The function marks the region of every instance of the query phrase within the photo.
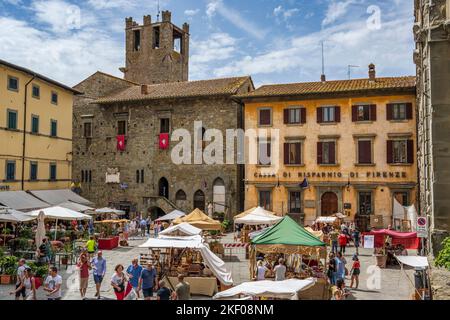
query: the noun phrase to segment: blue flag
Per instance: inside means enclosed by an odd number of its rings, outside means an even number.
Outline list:
[[[305,178],[301,184],[300,185],[301,188],[304,189],[308,189],[309,187],[309,183],[307,179]]]

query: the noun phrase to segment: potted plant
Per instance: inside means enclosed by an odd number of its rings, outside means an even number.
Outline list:
[[[386,251],[384,248],[380,248],[376,250],[376,255],[375,253],[377,264],[377,266],[381,268],[386,268],[387,260],[387,256]]]
[[[0,283],[3,284],[11,284],[13,281],[14,275],[16,271],[17,265],[17,257],[13,256],[6,256],[1,259],[0,264],[1,273],[0,276]]]
[[[69,261],[68,255],[71,254],[72,254],[73,250],[72,244],[70,242],[66,242],[64,245],[64,253],[68,254],[67,255],[62,257],[61,260],[62,265],[68,265],[68,259]]]

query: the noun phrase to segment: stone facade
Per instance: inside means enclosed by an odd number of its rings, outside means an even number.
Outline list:
[[[419,153],[418,157],[420,188],[420,212],[430,217],[430,223],[431,241],[429,242],[432,253],[436,253],[444,237],[449,235],[450,227],[450,199],[448,195],[450,191],[450,93],[450,0],[415,0],[415,19],[414,32],[416,44],[414,58],[417,68],[417,98],[418,120],[418,147]]]
[[[186,22],[181,29],[171,23],[171,13],[168,11],[162,11],[162,22],[152,23],[150,16],[145,16],[143,25],[140,25],[131,18],[126,18],[126,67],[121,69],[124,73],[125,79],[138,83],[153,84],[171,82],[187,81],[189,68],[189,26]]]
[[[160,118],[170,119],[171,132],[178,128],[185,128],[194,138],[194,121],[203,121],[203,127],[219,129],[225,137],[225,129],[242,128],[242,106],[232,100],[231,96],[186,99],[158,100],[150,102],[120,103],[106,105],[92,104],[93,99],[107,95],[112,89],[125,88],[133,84],[124,80],[112,77],[98,72],[75,87],[86,94],[76,99],[74,109],[74,157],[73,176],[75,180],[82,182],[82,195],[100,207],[110,205],[132,211],[150,212],[155,216],[176,209],[191,212],[194,208],[194,196],[196,192],[205,193],[204,205],[214,201],[213,192],[213,183],[223,182],[226,191],[225,202],[227,213],[234,214],[243,208],[243,167],[238,165],[174,165],[171,159],[171,149],[177,143],[171,143],[169,150],[161,150],[159,146]],[[127,121],[126,142],[126,151],[118,152],[116,146],[117,127],[120,120]],[[113,168],[119,169],[121,184],[106,184],[106,171]],[[84,137],[84,125],[88,121],[92,127],[92,138]],[[160,183],[164,177],[168,182],[168,195],[161,194]],[[248,88],[254,88],[249,77],[237,93],[247,92]],[[185,192],[186,200],[177,199],[178,190]],[[91,178],[82,177],[83,172],[91,172]],[[143,182],[141,176],[143,170]],[[139,172],[139,183],[137,178]]]

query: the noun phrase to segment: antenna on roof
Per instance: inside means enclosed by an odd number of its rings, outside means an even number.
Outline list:
[[[161,13],[160,8],[160,0],[157,0],[157,22],[159,22],[160,14]]]
[[[361,66],[352,65],[348,65],[348,79],[351,80],[351,69],[354,68],[358,68]]]
[[[325,69],[325,65],[324,50],[324,42],[322,39],[321,44],[322,61],[322,68],[321,81],[324,82],[326,81]]]

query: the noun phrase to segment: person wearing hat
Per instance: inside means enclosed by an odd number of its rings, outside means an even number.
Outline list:
[[[358,289],[359,283],[360,267],[360,262],[358,257],[357,254],[354,254],[352,259],[353,261],[353,263],[352,268],[350,272],[351,276],[351,281],[350,288],[353,288],[354,281],[356,284],[356,289]]]

